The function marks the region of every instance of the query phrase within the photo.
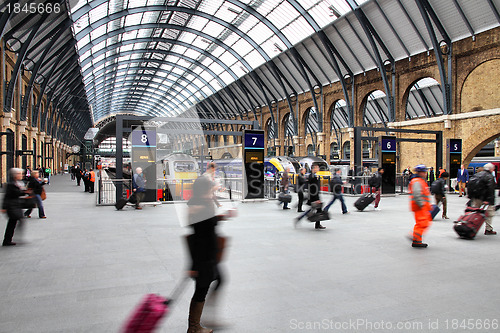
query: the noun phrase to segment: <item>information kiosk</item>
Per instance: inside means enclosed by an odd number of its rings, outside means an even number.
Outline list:
[[[146,128],[143,126],[137,126],[133,128],[131,135],[132,148],[131,157],[132,163],[130,172],[132,176],[136,173],[136,167],[142,167],[144,177],[146,181],[146,193],[143,202],[153,202],[157,201],[156,170],[156,128]]]
[[[384,173],[382,177],[382,193],[387,194],[395,194],[396,176],[396,136],[381,136],[379,139],[379,167],[384,168]]]
[[[242,156],[244,176],[243,177],[243,199],[255,199],[264,198],[264,141],[265,135],[263,130],[243,130],[243,152]]]

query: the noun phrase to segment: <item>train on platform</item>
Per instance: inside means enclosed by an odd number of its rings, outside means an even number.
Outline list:
[[[182,153],[171,153],[161,158],[159,163],[157,165],[158,191],[159,200],[168,201],[179,199],[186,200],[191,197],[193,184],[196,179],[200,174],[200,167],[198,161],[193,156]]]
[[[474,174],[479,171],[477,170],[481,167],[488,163],[492,163],[495,167],[495,175],[497,187],[498,189],[500,186],[500,157],[474,157],[469,164],[468,163],[467,170],[468,170],[470,175]],[[451,175],[451,177],[456,177],[456,175]]]

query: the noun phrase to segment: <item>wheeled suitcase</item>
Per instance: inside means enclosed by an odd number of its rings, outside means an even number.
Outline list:
[[[365,194],[359,198],[354,204],[355,208],[356,208],[360,211],[364,210],[364,209],[374,201],[375,201],[375,195],[371,194]]]
[[[124,198],[121,198],[116,202],[115,207],[117,210],[120,210],[126,205],[128,200]]]
[[[432,207],[431,212],[430,210],[432,218],[433,219],[434,219],[440,211],[440,209],[437,205],[433,204]]]
[[[479,208],[467,207],[464,215],[460,216],[458,220],[455,222],[454,229],[461,238],[468,239],[474,239],[477,233],[483,224],[485,220],[485,212],[487,208],[486,206],[482,206]]]
[[[137,307],[136,307],[124,326],[121,331],[123,333],[145,333],[154,332],[161,320],[169,311],[169,306],[173,300],[178,298],[184,287],[188,279],[184,277],[174,290],[171,298],[167,298],[154,294],[149,294],[144,297]]]

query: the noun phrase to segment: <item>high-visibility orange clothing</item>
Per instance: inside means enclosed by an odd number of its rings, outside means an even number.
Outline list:
[[[95,173],[94,171],[90,171],[90,182],[95,182]]]
[[[423,210],[430,211],[431,209],[430,199],[431,195],[426,181],[419,177],[415,177],[410,181],[409,186],[411,204],[411,208],[414,212],[419,210]],[[420,193],[414,193],[414,186],[418,183],[421,189]],[[423,205],[421,208],[417,203],[417,196],[423,200]]]
[[[431,208],[430,199],[430,192],[427,184],[421,177],[413,178],[409,185],[411,205],[411,208],[415,215],[415,219],[416,223],[414,227],[413,234],[413,242],[418,243],[422,243],[422,237],[424,233],[430,226],[432,221],[432,217],[430,212]],[[414,187],[418,182],[420,186],[420,193],[414,193]],[[416,196],[419,196],[423,202],[423,206],[419,206],[416,201]]]

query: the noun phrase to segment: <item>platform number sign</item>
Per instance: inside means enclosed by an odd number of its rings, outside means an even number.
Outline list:
[[[156,131],[152,130],[142,129],[136,128],[138,129],[133,130],[132,135],[132,146],[153,147],[157,146],[156,145]]]
[[[243,143],[243,165],[242,165],[244,172],[243,199],[255,199],[264,197],[264,158],[265,132],[262,130],[244,130],[243,135],[244,139]]]
[[[244,135],[245,142],[245,149],[264,149],[264,133],[260,131],[246,131]]]
[[[396,152],[396,138],[394,137],[383,137],[381,141],[381,150],[384,152]]]
[[[449,144],[449,152],[452,153],[461,153],[462,151],[462,140],[460,139],[450,139]]]

